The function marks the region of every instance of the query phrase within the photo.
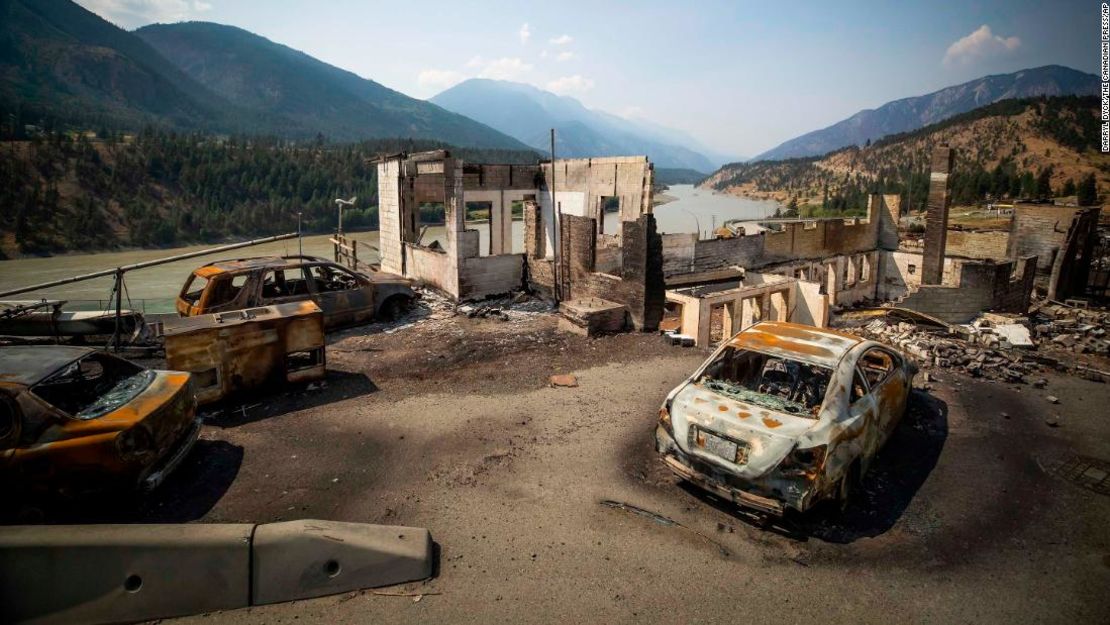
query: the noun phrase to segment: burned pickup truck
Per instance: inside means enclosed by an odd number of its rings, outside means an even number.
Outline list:
[[[303,301],[313,301],[323,310],[325,326],[328,330],[380,320],[393,320],[403,314],[417,297],[408,280],[392,274],[377,272],[366,274],[355,272],[325,259],[308,256],[282,256],[218,261],[195,270],[187,280],[179,295],[176,306],[178,313],[187,317]]]
[[[668,467],[681,478],[743,506],[780,516],[789,508],[801,512],[824,500],[847,501],[852,491],[898,423],[905,410],[916,366],[890,347],[836,331],[783,322],[764,322],[753,325],[723,344],[692,376],[672,391],[663,404],[655,434],[657,450]]]
[[[199,436],[200,427],[189,373],[149,370],[115,356],[85,348],[45,345],[0,347],[0,483],[6,491],[75,495],[108,490],[153,489],[184,459]]]

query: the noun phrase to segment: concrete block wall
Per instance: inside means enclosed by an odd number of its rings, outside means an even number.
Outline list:
[[[621,249],[622,262],[619,276],[594,271],[593,258],[596,232],[592,218],[563,216],[564,240],[568,243],[565,253],[568,280],[567,287],[569,298],[596,298],[622,304],[627,308],[631,324],[636,330],[655,331],[662,318],[665,299],[660,238],[655,228],[654,216],[649,213],[634,221],[622,222]]]
[[[445,252],[432,250],[423,247],[406,244],[403,249],[406,256],[405,262],[407,269],[406,276],[429,285],[447,294],[457,298],[459,294],[457,276],[449,257]]]
[[[400,160],[378,162],[377,171],[379,190],[379,240],[380,264],[382,271],[398,274],[403,274],[402,228],[400,200],[401,196],[400,177]]]
[[[1009,231],[967,231],[950,229],[947,234],[946,243],[947,256],[977,259],[1003,259],[1008,257],[1008,248],[1010,236]]]
[[[585,216],[591,217],[600,222],[604,220],[600,202],[603,197],[619,197],[621,221],[635,220],[644,213],[650,213],[652,208],[652,190],[653,172],[651,163],[646,156],[618,157],[575,159],[562,159],[557,161],[554,171],[554,184],[556,192],[580,192],[585,194]],[[543,190],[549,192],[549,184],[552,179],[552,168],[550,162],[540,165],[544,182]]]
[[[1036,270],[1036,258],[1027,257],[1019,260],[998,263],[991,261],[955,261],[957,277],[953,282],[940,285],[921,285],[898,302],[899,306],[928,314],[952,323],[967,323],[984,311],[1007,312],[1023,314],[1028,311]]]
[[[1014,210],[1008,242],[1006,257],[1015,258],[1032,255],[1036,255],[1038,259],[1038,268],[1045,271],[1050,270],[1057,254],[1063,245],[1070,225],[1078,208],[1046,205],[1016,204]]]
[[[524,257],[518,254],[503,254],[504,255],[467,258],[460,268],[459,285],[459,299],[477,299],[493,295],[504,294],[523,287]]]
[[[910,294],[898,305],[939,318],[950,323],[966,323],[974,319],[981,311],[989,309],[992,301],[992,293],[990,289],[971,289],[960,286],[938,285],[921,285],[918,290]]]

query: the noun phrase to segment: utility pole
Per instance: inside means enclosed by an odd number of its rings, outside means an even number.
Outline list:
[[[297,227],[298,249],[298,254],[303,257],[303,250],[302,227],[302,212],[298,210],[297,217]]]

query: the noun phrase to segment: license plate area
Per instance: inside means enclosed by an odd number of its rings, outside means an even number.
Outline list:
[[[727,438],[692,425],[689,431],[689,442],[692,447],[698,448],[729,462],[740,464],[744,463],[747,458],[748,447],[745,443]]]

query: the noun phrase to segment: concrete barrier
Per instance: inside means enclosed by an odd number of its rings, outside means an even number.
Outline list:
[[[17,526],[0,528],[0,623],[47,625],[56,623],[93,624],[132,622],[237,608],[319,596],[422,579],[432,575],[434,549],[427,529],[309,520],[260,525],[229,524],[45,526]]]
[[[391,526],[303,520],[257,526],[253,542],[253,604],[258,605],[335,594],[365,588],[389,585],[427,578],[432,574],[432,539],[427,529]]]
[[[252,524],[207,525],[202,524],[165,525],[20,526],[0,528],[0,623],[50,624],[124,622],[237,608],[249,605],[250,590],[249,574]]]

